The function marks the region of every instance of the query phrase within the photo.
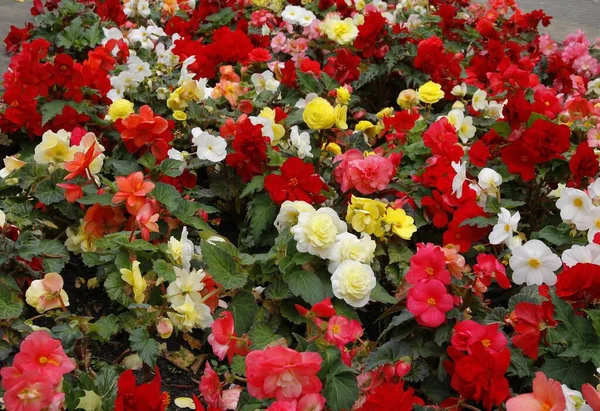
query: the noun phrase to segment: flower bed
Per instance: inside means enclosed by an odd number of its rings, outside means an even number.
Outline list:
[[[525,14],[510,0],[491,0],[488,5],[462,0],[343,1],[209,0],[33,0],[33,24],[12,29],[5,42],[13,57],[4,79],[0,142],[9,150],[0,174],[0,354],[4,406],[9,410],[159,410],[183,408],[218,410],[492,410],[600,410],[599,376],[600,351],[600,184],[597,148],[600,144],[600,41],[593,45],[580,31],[558,43],[537,30],[551,20],[541,10]]]

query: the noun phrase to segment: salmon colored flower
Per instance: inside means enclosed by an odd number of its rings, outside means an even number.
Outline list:
[[[246,358],[246,366],[248,383],[247,387],[250,394],[257,399],[276,398],[279,402],[298,398],[305,394],[321,392],[322,384],[317,375],[321,367],[322,359],[319,354],[312,352],[300,352],[281,346],[276,346],[250,352]]]
[[[172,139],[172,135],[163,135],[169,128],[169,122],[160,116],[155,116],[151,107],[145,105],[140,108],[139,114],[131,114],[123,120],[117,122],[117,126],[121,132],[121,136],[129,152],[135,153],[144,147],[148,147],[156,158],[160,160],[166,158],[169,147],[168,142]]]
[[[84,219],[86,223],[85,228],[85,232],[89,235],[95,238],[100,238],[107,234],[119,231],[123,222],[126,220],[120,208],[108,206],[102,206],[99,204],[95,204],[87,210]]]
[[[55,392],[54,385],[32,370],[25,374],[11,387],[4,394],[3,399],[7,410],[32,411],[47,409],[53,402]]]
[[[238,82],[234,82],[221,78],[220,82],[216,85],[212,92],[211,97],[216,99],[217,98],[224,97],[234,108],[237,104],[237,99],[245,93],[245,89]]]
[[[76,177],[80,176],[88,178],[91,178],[91,173],[89,170],[91,163],[102,153],[96,151],[96,147],[93,145],[88,148],[87,152],[77,152],[75,153],[72,161],[69,161],[64,164],[64,169],[71,172],[65,176],[65,180],[70,180]]]
[[[506,404],[508,411],[562,411],[566,409],[566,400],[562,390],[560,382],[547,378],[543,372],[537,372],[533,382],[533,393],[523,394],[517,396],[509,399]]]
[[[238,338],[236,333],[234,330],[234,321],[232,313],[228,311],[224,311],[212,324],[212,332],[208,337],[208,341],[213,349],[213,353],[218,356],[221,361],[227,356],[230,364],[231,364],[234,355],[246,356],[249,352],[249,342],[247,338]]]
[[[34,280],[26,292],[26,302],[33,307],[40,313],[64,306],[69,306],[69,301],[67,293],[63,290],[64,282],[60,274],[54,272],[52,273],[47,273],[42,280]]]
[[[325,336],[326,341],[339,347],[342,347],[347,344],[356,340],[363,335],[363,328],[357,320],[351,319],[341,316],[335,315],[328,320],[327,329]]]
[[[60,382],[64,374],[68,373],[74,370],[75,366],[73,362],[65,353],[61,344],[60,340],[54,339],[45,331],[36,331],[25,338],[20,347],[20,352],[14,357],[13,366],[24,371],[32,371],[51,384],[56,385]]]
[[[160,214],[154,212],[154,209],[151,203],[146,203],[138,210],[136,217],[136,224],[140,227],[141,231],[141,235],[144,240],[149,241],[150,237],[150,232],[159,232],[159,228],[157,222]]]
[[[127,209],[132,215],[136,215],[137,213],[144,204],[146,195],[152,191],[155,186],[152,182],[145,180],[142,172],[135,172],[126,177],[122,176],[116,177],[116,181],[119,191],[113,196],[112,201],[113,203],[118,204],[125,201]]]
[[[78,184],[66,183],[58,183],[57,186],[65,190],[64,194],[66,199],[70,204],[75,202],[84,195],[82,188]]]
[[[591,384],[587,383],[583,385],[581,390],[584,397],[589,406],[591,406],[593,410],[600,410],[600,392],[594,388]]]

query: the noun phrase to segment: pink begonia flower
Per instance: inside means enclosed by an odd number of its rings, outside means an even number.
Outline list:
[[[304,396],[298,401],[294,400],[288,401],[277,401],[272,404],[266,411],[322,411],[325,407],[325,399],[321,394],[317,393],[312,393]]]
[[[279,32],[272,38],[271,43],[271,49],[272,49],[274,53],[284,52],[288,52],[287,39],[283,32]]]
[[[53,309],[62,307],[61,299],[65,306],[69,306],[69,301],[67,293],[63,290],[64,282],[62,277],[57,273],[47,273],[42,280],[34,280],[26,292],[26,302],[33,307],[40,313]]]
[[[553,54],[558,50],[558,46],[556,42],[547,34],[543,34],[545,35],[542,35],[538,38],[540,50],[543,55],[548,56],[552,55]]]
[[[322,384],[317,375],[321,367],[322,359],[319,354],[312,352],[300,352],[281,346],[276,346],[250,352],[246,358],[247,386],[250,395],[258,399],[275,398],[280,401],[284,401],[298,398],[304,394],[320,392]]]
[[[266,411],[296,411],[297,409],[297,402],[296,400],[292,400],[290,401],[277,401],[273,403],[269,406]]]
[[[587,133],[587,139],[588,145],[592,148],[596,148],[600,146],[600,123],[598,124],[597,124],[595,128],[591,128]]]
[[[450,273],[446,268],[446,261],[444,253],[440,247],[431,243],[419,244],[417,252],[410,259],[410,268],[406,275],[405,280],[411,284],[415,284],[433,279],[438,280],[444,284],[450,284]]]
[[[32,370],[22,375],[17,383],[7,390],[3,398],[7,411],[38,411],[51,406],[55,400],[55,384],[47,380],[41,375]]]
[[[328,325],[325,337],[326,341],[338,347],[342,347],[348,343],[356,341],[356,339],[363,335],[363,329],[360,323],[356,320],[336,315],[331,317],[328,321]]]
[[[445,319],[445,313],[451,310],[453,306],[453,299],[451,295],[447,293],[446,288],[442,282],[436,279],[432,279],[426,282],[421,282],[412,286],[409,290],[407,296],[407,308],[416,318],[417,322],[421,325],[431,327],[437,327],[443,323]]]
[[[543,372],[537,372],[533,382],[533,393],[523,394],[517,396],[509,399],[506,404],[508,411],[564,411],[566,408],[566,400],[562,390],[560,382],[547,378]]]
[[[350,149],[344,153],[336,156],[334,159],[334,165],[337,164],[336,168],[335,168],[333,173],[336,180],[341,186],[342,191],[345,192],[349,190],[352,186],[352,181],[348,173],[349,163],[355,160],[360,160],[364,158],[364,157],[361,151],[357,149]]]
[[[223,391],[221,401],[221,406],[227,410],[236,410],[243,387],[236,385],[231,385],[228,389]]]
[[[24,339],[21,345],[20,352],[14,357],[13,366],[26,372],[33,371],[50,383],[56,385],[60,382],[64,374],[68,373],[74,370],[75,366],[73,362],[65,353],[61,344],[60,340],[54,339],[45,331],[36,331]]]
[[[384,190],[390,182],[395,173],[395,167],[391,160],[385,157],[381,157],[376,155],[371,155],[361,160],[354,160],[349,163],[348,173],[354,187],[362,194],[371,194],[378,191]]]
[[[206,362],[204,374],[202,376],[200,380],[199,389],[205,401],[209,406],[209,408],[221,408],[221,387],[219,378],[216,372],[212,368],[208,362]]]
[[[480,324],[472,320],[465,320],[457,323],[454,327],[451,342],[452,346],[462,351],[467,351],[470,355],[472,352],[472,347],[477,343],[481,342],[485,349],[492,352],[499,352],[503,350],[508,343],[507,339],[503,333],[498,330],[499,323],[487,325]]]
[[[600,410],[600,392],[594,388],[591,384],[587,383],[582,386],[581,392],[585,400],[592,409],[596,410]]]

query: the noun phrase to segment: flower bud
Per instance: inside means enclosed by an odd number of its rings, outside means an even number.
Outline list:
[[[170,337],[173,331],[173,325],[170,319],[163,317],[158,320],[157,326],[157,331],[159,334],[161,338],[166,339]]]
[[[399,377],[403,377],[407,375],[410,371],[411,369],[411,360],[408,358],[404,359],[400,359],[396,364],[395,369],[395,374]]]

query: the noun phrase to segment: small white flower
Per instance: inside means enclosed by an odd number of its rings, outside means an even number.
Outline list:
[[[512,217],[510,213],[506,208],[500,208],[501,211],[498,215],[498,223],[494,227],[492,231],[489,236],[490,243],[496,245],[505,242],[513,237],[513,233],[517,231],[518,223],[520,220],[520,213],[517,211]]]
[[[336,297],[344,300],[348,304],[353,307],[363,307],[369,302],[371,291],[376,287],[376,281],[373,270],[369,265],[361,263],[357,261],[350,260],[346,260],[339,265],[332,275],[331,279],[333,292]]]
[[[570,267],[571,267],[579,263],[588,263],[593,264],[600,265],[600,245],[593,243],[591,243],[585,246],[575,245],[574,244],[571,248],[564,251],[561,256],[563,263]]]
[[[452,184],[452,194],[456,193],[456,198],[462,198],[463,184],[467,179],[466,176],[466,168],[467,162],[458,162],[452,162],[451,165],[455,172],[457,173],[453,179]]]
[[[549,247],[539,240],[530,240],[522,246],[513,249],[513,255],[510,257],[509,264],[513,272],[512,280],[516,284],[539,285],[546,284],[551,286],[556,284],[557,278],[554,272],[562,266],[562,262],[560,258],[553,253]]]
[[[316,18],[316,16],[310,11],[298,6],[288,5],[283,11],[281,15],[282,19],[287,23],[295,25],[299,25],[303,27],[309,27]]]
[[[306,97],[305,99],[300,99],[296,102],[295,107],[296,108],[300,108],[304,109],[308,103],[318,96],[316,93],[309,93]]]
[[[588,230],[588,241],[593,244],[596,233],[600,232],[600,207],[593,207],[593,208],[585,212],[577,217],[576,222],[576,226],[579,231]]]
[[[566,407],[565,411],[593,411],[593,408],[586,403],[580,391],[573,390],[564,384],[561,385],[563,394],[566,400]]]
[[[561,218],[566,222],[574,222],[592,208],[592,202],[589,196],[581,190],[569,187],[567,187],[561,190],[560,197],[556,203],[557,208],[561,210],[560,213]]]
[[[479,172],[478,177],[478,183],[481,188],[485,191],[489,193],[496,192],[499,188],[503,181],[502,176],[494,170],[490,168],[484,168]]]
[[[251,80],[255,87],[256,92],[259,94],[265,90],[273,92],[276,92],[280,84],[280,82],[275,79],[273,73],[267,70],[262,73],[255,73],[251,75]]]
[[[593,93],[599,96],[600,96],[600,78],[596,78],[588,83],[588,89],[586,94],[590,94]]]
[[[188,239],[188,234],[187,227],[183,227],[180,239],[179,240],[172,236],[170,238],[167,247],[167,253],[171,258],[174,263],[180,265],[185,271],[189,271],[191,268],[191,262],[194,252],[194,245],[192,241]]]
[[[306,157],[312,158],[313,154],[311,153],[310,136],[308,132],[299,133],[298,126],[293,126],[291,129],[290,138],[290,142],[292,146],[296,149],[297,155],[300,159],[304,159]]]
[[[511,251],[516,248],[522,246],[522,244],[523,240],[521,236],[517,235],[516,235],[511,238],[510,238],[505,242],[507,246]]]
[[[462,84],[454,86],[452,90],[451,89],[451,94],[458,97],[464,97],[467,93],[467,87],[466,83],[463,82]]]
[[[220,162],[226,157],[227,153],[226,148],[227,148],[227,144],[226,140],[219,136],[215,136],[197,127],[192,130],[193,140],[192,138],[192,143],[197,146],[197,154],[199,159],[214,162]]]
[[[129,71],[133,73],[133,74],[139,82],[143,81],[146,78],[152,76],[152,71],[150,67],[149,63],[142,61],[139,57],[135,56],[131,56],[127,63]]]
[[[598,178],[588,186],[587,191],[593,202],[598,202],[600,199],[600,178]]]
[[[469,185],[470,189],[474,191],[476,194],[476,202],[480,207],[484,208],[487,202],[487,197],[488,197],[485,191],[481,189],[479,185],[474,183],[470,183]]]
[[[487,97],[487,92],[486,92],[482,90],[478,90],[474,93],[472,101],[473,110],[474,109],[477,111],[482,111],[487,109],[488,107],[488,103],[486,99]]]
[[[342,221],[334,210],[328,207],[324,207],[314,212],[301,212],[298,217],[298,222],[290,230],[293,235],[297,243],[296,247],[299,252],[312,254],[324,259],[328,258],[335,243],[337,235],[348,231],[346,223]]]

